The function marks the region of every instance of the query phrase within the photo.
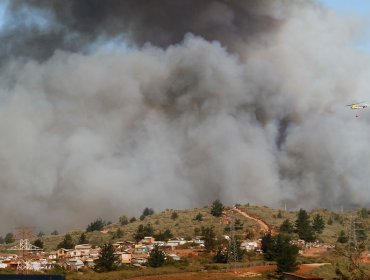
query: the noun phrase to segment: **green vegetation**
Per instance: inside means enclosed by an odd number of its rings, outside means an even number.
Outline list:
[[[119,218],[119,224],[123,226],[128,224],[129,222],[128,218],[124,215],[120,217]]]
[[[41,249],[45,248],[44,247],[44,245],[41,239],[36,239],[33,243],[33,245]]]
[[[86,244],[88,243],[88,239],[86,238],[86,234],[84,233],[82,233],[79,238],[78,244]]]
[[[138,227],[136,232],[134,236],[135,241],[138,242],[144,238],[144,237],[148,236],[152,236],[154,233],[154,229],[150,223],[149,223],[145,226],[141,224]]]
[[[325,223],[323,217],[321,215],[317,214],[316,214],[313,219],[313,221],[312,225],[313,229],[316,233],[321,234],[323,231],[325,227]]]
[[[221,216],[224,209],[224,207],[222,203],[218,200],[215,200],[212,204],[211,210],[211,214],[216,217],[220,217]]]
[[[8,244],[13,243],[15,241],[15,237],[13,233],[7,233],[4,239],[5,243]]]
[[[66,234],[64,237],[63,241],[58,244],[57,246],[58,250],[59,248],[70,249],[74,248],[75,245],[72,239],[72,236],[70,234]]]
[[[89,224],[86,229],[86,232],[100,231],[101,230],[107,225],[109,224],[107,223],[101,219],[98,219],[94,221]]]
[[[308,214],[304,209],[300,209],[297,215],[297,218],[295,224],[296,230],[300,239],[307,241],[305,242],[310,242],[315,241],[314,229],[313,228],[311,224],[310,218]]]
[[[292,240],[290,235],[280,233],[276,236],[271,236],[271,234],[266,234],[262,239],[262,248],[264,259],[268,261],[276,261],[277,265],[277,273],[294,271],[297,265],[296,261],[298,254],[298,246],[291,244],[291,240]]]
[[[98,259],[95,261],[95,265],[94,269],[98,272],[107,272],[115,270],[118,268],[118,259],[114,254],[114,249],[112,245],[113,244],[107,243],[103,245],[102,250],[100,254]]]
[[[148,262],[149,266],[154,267],[161,267],[163,264],[164,266],[166,256],[164,251],[160,249],[156,244],[150,253],[148,260]]]
[[[141,221],[145,219],[145,217],[149,216],[154,214],[154,210],[151,208],[145,208],[143,211],[142,216],[141,214],[140,219]]]

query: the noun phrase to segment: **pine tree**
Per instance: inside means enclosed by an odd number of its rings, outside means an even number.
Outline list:
[[[285,219],[287,220],[284,220],[279,229],[279,232],[282,232],[290,234],[293,233],[294,229],[294,227],[292,223],[291,223],[289,219]]]
[[[57,246],[58,249],[61,248],[67,249],[71,249],[75,246],[74,245],[72,238],[70,234],[66,234],[62,242],[60,242]]]
[[[89,224],[86,229],[86,232],[100,231],[101,230],[107,225],[107,223],[101,219],[98,219],[94,221]]]
[[[86,237],[85,233],[82,233],[80,236],[78,243],[79,244],[87,244],[88,242],[87,238]]]
[[[97,260],[95,260],[95,265],[94,269],[98,272],[106,272],[116,270],[118,266],[118,259],[114,254],[114,249],[112,245],[113,244],[107,243],[103,245],[102,250]]]
[[[124,215],[120,217],[119,216],[119,221],[120,225],[127,225],[129,222],[128,218]]]
[[[275,258],[277,265],[277,271],[280,272],[290,272],[296,270],[297,265],[296,260],[299,250],[297,246],[291,244],[291,239],[289,235],[282,234],[278,234],[275,239],[276,240],[275,253]]]
[[[134,238],[136,242],[140,241],[142,239],[147,236],[152,236],[154,233],[154,229],[149,222],[146,226],[145,226],[141,224],[139,225],[135,234],[134,233]]]
[[[348,241],[348,236],[346,234],[344,230],[341,230],[339,235],[337,239],[337,242],[342,243],[347,243]]]
[[[149,266],[154,267],[158,267],[162,266],[165,262],[165,258],[166,258],[164,251],[160,249],[158,245],[155,245],[153,249],[151,251],[149,255],[148,262]]]
[[[41,239],[36,239],[33,243],[33,245],[41,249],[45,248],[44,247],[44,245]]]
[[[295,221],[296,230],[298,234],[300,239],[304,240],[307,242],[311,242],[315,240],[314,231],[311,225],[311,220],[310,222],[309,216],[305,210],[301,209],[298,213],[296,223]]]
[[[14,234],[12,233],[7,233],[4,239],[5,243],[8,244],[13,243],[15,240]]]
[[[325,223],[322,216],[318,214],[316,214],[313,219],[313,223],[312,226],[315,232],[319,234],[321,234],[323,231],[325,227]]]
[[[227,263],[228,261],[228,254],[225,250],[220,247],[217,250],[216,254],[213,258],[214,262],[217,263]]]
[[[216,235],[212,227],[206,227],[206,228],[202,226],[201,231],[201,235],[203,236],[204,240],[204,248],[208,251],[209,251],[215,248],[216,242],[215,238],[216,236]]]
[[[224,207],[222,203],[218,200],[216,200],[212,203],[211,214],[216,217],[220,217],[221,216],[224,209]]]
[[[148,216],[154,214],[154,210],[151,208],[145,208],[143,211],[142,215],[140,216],[140,220],[144,220],[146,216]]]
[[[272,233],[267,233],[262,237],[261,246],[261,251],[262,249],[264,259],[268,261],[273,261],[275,258],[275,241],[271,234]]]

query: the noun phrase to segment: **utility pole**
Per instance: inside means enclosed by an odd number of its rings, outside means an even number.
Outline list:
[[[32,232],[32,228],[30,227],[20,227],[16,228],[18,232],[16,236],[19,240],[19,244],[8,249],[8,250],[13,251],[21,251],[22,253],[21,260],[18,261],[17,266],[17,270],[24,271],[29,272],[27,271],[31,268],[28,259],[28,252],[33,251],[42,251],[42,249],[38,247],[31,244],[29,240],[29,238],[33,238]]]
[[[228,253],[228,262],[231,268],[233,265],[234,273],[236,273],[236,268],[238,260],[238,251],[236,238],[235,233],[235,218],[233,217],[231,217],[230,226],[230,241]]]

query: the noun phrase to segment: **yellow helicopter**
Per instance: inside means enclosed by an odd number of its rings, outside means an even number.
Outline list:
[[[363,102],[355,103],[353,103],[345,106],[349,106],[351,110],[352,109],[364,109],[368,107],[368,105],[369,104],[365,103],[365,101],[361,101]],[[360,117],[359,116],[359,114],[356,114],[356,118]]]
[[[349,106],[352,109],[363,109],[368,107],[368,104],[363,101],[362,102],[350,104],[345,106]]]

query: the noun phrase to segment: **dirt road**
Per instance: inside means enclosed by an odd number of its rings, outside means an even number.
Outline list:
[[[232,211],[236,212],[245,217],[254,221],[258,224],[262,231],[267,232],[271,231],[270,230],[269,226],[263,221],[257,218],[252,216],[245,212],[237,208],[233,208]]]

